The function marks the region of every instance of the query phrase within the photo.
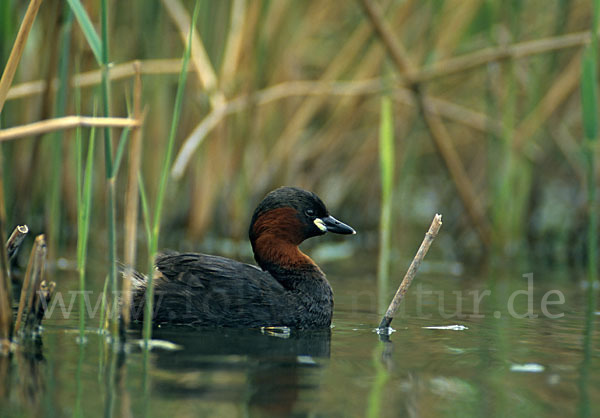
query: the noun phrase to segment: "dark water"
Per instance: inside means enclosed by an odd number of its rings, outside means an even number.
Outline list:
[[[11,358],[0,358],[0,416],[61,416],[239,417],[300,416],[324,417],[399,416],[423,417],[434,416],[479,417],[600,416],[600,313],[595,300],[590,300],[582,277],[564,274],[526,276],[506,273],[497,276],[487,273],[453,275],[420,273],[409,292],[402,311],[392,324],[396,330],[385,343],[372,331],[380,319],[373,274],[334,273],[335,266],[326,266],[336,297],[334,327],[329,331],[312,332],[173,328],[156,330],[153,337],[176,344],[178,349],[156,348],[147,356],[133,344],[125,356],[115,354],[95,330],[98,318],[88,321],[87,344],[77,344],[77,303],[73,304],[71,315],[65,319],[58,305],[45,323],[42,349],[16,352]],[[390,298],[404,272],[396,273],[387,292]],[[66,278],[67,286],[77,287],[75,277]],[[355,270],[375,271],[363,265]],[[64,294],[66,310],[71,296]],[[129,339],[140,338],[134,330]]]

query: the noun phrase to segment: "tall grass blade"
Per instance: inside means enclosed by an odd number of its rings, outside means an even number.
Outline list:
[[[113,172],[112,177],[115,178],[117,177],[122,159],[125,147],[128,141],[131,128],[125,128],[122,132],[115,156],[113,168]]]
[[[138,186],[140,195],[140,199],[142,206],[142,211],[144,223],[145,228],[148,239],[148,243],[150,243],[151,233],[152,235],[151,220],[151,216],[145,187],[142,176],[140,174],[138,177]],[[148,250],[150,251],[151,246],[148,244]]]
[[[591,283],[597,281],[597,270],[598,266],[597,259],[598,244],[597,229],[597,220],[598,214],[596,192],[596,169],[595,154],[598,132],[598,124],[597,119],[598,115],[597,76],[596,60],[597,54],[596,48],[598,43],[593,42],[588,48],[583,57],[581,82],[582,94],[582,113],[585,138],[582,145],[586,164],[587,190],[588,212],[587,250],[588,256],[588,278]]]
[[[93,53],[99,65],[103,63],[102,54],[102,44],[98,35],[87,13],[79,0],[67,0],[72,10]]]
[[[91,128],[90,137],[88,146],[84,178],[83,181],[83,190],[78,192],[81,199],[78,206],[78,234],[77,257],[77,263],[80,281],[80,319],[79,323],[80,337],[80,341],[84,342],[85,322],[85,302],[84,298],[85,292],[87,250],[89,234],[91,208],[92,204],[92,192],[95,139],[95,128]],[[78,146],[81,153],[79,160],[81,161],[83,154],[82,147]],[[82,167],[80,166],[77,171],[81,173]],[[80,136],[77,142],[81,142]]]
[[[50,258],[56,258],[60,241],[61,221],[61,193],[63,166],[63,132],[58,131],[53,135],[52,146],[52,174],[50,190],[50,221],[48,227],[48,246],[51,253]],[[66,17],[61,29],[60,40],[60,56],[58,64],[58,75],[59,87],[57,91],[55,111],[55,117],[63,117],[66,113],[66,103],[67,99],[71,36],[73,14],[70,8],[66,5],[64,6]]]
[[[81,127],[76,129],[75,151],[76,167],[76,180],[77,212],[77,267],[79,278],[79,289],[81,293],[79,300],[79,321],[80,341],[83,341],[85,328],[85,301],[84,297],[85,293],[85,277],[83,277],[81,269],[82,238],[83,216],[83,212],[82,208],[83,204],[83,197],[82,186],[83,182],[82,178],[83,174],[83,151]]]
[[[43,0],[31,0],[28,7],[22,22],[7,63],[3,70],[0,80],[0,114],[2,114],[2,110],[8,94],[8,91],[11,85],[27,41],[28,36],[30,32],[42,1]]]
[[[145,348],[148,349],[152,331],[153,303],[153,273],[154,259],[157,249],[162,211],[168,175],[172,161],[172,157],[175,137],[181,113],[183,95],[187,78],[187,69],[190,59],[193,31],[196,25],[200,4],[201,3],[197,0],[195,4],[190,30],[186,47],[184,54],[182,67],[179,75],[178,86],[175,101],[171,126],[165,156],[159,181],[159,185],[156,199],[155,210],[152,227],[151,236],[149,240],[149,271],[146,295],[146,299],[144,319],[144,338]]]
[[[110,287],[113,298],[111,305],[112,309],[117,309],[118,304],[116,298],[118,293],[116,263],[116,212],[115,181],[113,167],[111,128],[107,127],[104,132],[105,171],[107,183],[107,215],[109,276]],[[103,102],[104,117],[109,117],[111,113],[110,110],[110,93],[109,62],[108,23],[108,4],[107,0],[101,0],[101,25],[102,31],[101,54],[101,87]],[[114,338],[118,338],[118,316],[115,310],[110,316],[110,327]]]
[[[598,19],[600,11],[600,0],[594,0],[592,4],[593,11],[592,32],[592,42],[587,48],[582,58],[581,92],[583,125],[585,138],[583,142],[583,151],[585,156],[586,166],[588,211],[588,237],[587,241],[588,265],[588,280],[592,283],[597,282],[598,266],[597,260],[598,242],[597,231],[598,219],[598,211],[596,193],[596,151],[598,132],[598,102],[597,81],[598,73],[597,69],[598,47]]]
[[[6,242],[5,233],[6,216],[5,207],[4,190],[3,186],[4,182],[4,165],[0,163],[0,270],[0,354],[4,352],[8,352],[13,329],[13,320],[11,308],[12,293],[11,278],[9,268],[7,251],[4,243]],[[4,154],[0,151],[0,162]]]
[[[389,277],[390,251],[390,241],[392,217],[392,202],[394,170],[395,162],[394,153],[394,132],[391,97],[385,96],[381,100],[381,109],[379,139],[379,149],[380,171],[382,189],[381,194],[381,213],[379,230],[380,242],[378,265],[378,305],[381,310],[385,309],[386,297],[386,291],[388,287]]]
[[[102,294],[98,327],[101,332],[106,331],[108,325],[106,320],[107,312],[107,307],[109,304],[107,293],[109,284],[109,277],[107,276],[104,283]]]
[[[598,134],[598,96],[596,79],[597,71],[596,57],[597,55],[591,44],[583,57],[581,83],[581,92],[584,133],[587,140],[596,141]]]

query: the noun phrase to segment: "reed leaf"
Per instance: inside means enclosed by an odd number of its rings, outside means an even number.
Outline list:
[[[90,47],[99,65],[102,64],[102,44],[98,35],[85,9],[79,0],[66,0],[69,4]]]
[[[597,38],[598,16],[600,1],[594,0],[593,5],[593,29],[592,42],[587,48],[582,58],[581,92],[583,125],[585,138],[582,146],[586,164],[588,216],[587,246],[588,260],[588,279],[590,283],[596,282],[598,264],[597,260],[598,244],[597,230],[598,220],[598,209],[596,193],[597,182],[596,177],[596,148],[598,132],[598,124],[597,120],[598,114],[597,71],[596,62],[598,55],[598,42]]]
[[[93,126],[90,131],[86,158],[85,169],[83,167],[83,150],[81,128],[77,129],[76,134],[77,188],[78,229],[77,246],[77,267],[79,275],[79,284],[81,293],[80,298],[79,338],[82,343],[85,341],[85,303],[86,279],[87,251],[91,218],[93,175],[94,167],[95,134],[96,130]]]
[[[118,289],[117,283],[116,254],[116,196],[114,170],[113,172],[114,162],[112,152],[112,144],[111,127],[106,127],[104,131],[105,168],[107,189],[108,247],[109,278],[111,291],[113,298],[111,301],[111,307],[115,309],[118,305],[116,300]],[[109,117],[111,113],[110,108],[110,91],[109,64],[108,21],[108,4],[107,0],[101,0],[101,32],[102,36],[101,49],[101,73],[102,77],[101,84],[101,89],[103,101],[104,116]],[[118,335],[118,315],[110,315],[110,327],[113,335],[116,339]]]
[[[82,218],[81,228],[82,232],[81,239],[82,246],[79,255],[82,262],[81,267],[85,268],[87,253],[87,246],[89,235],[90,218],[92,203],[92,195],[93,173],[94,161],[95,135],[95,128],[91,128],[90,137],[88,146],[85,171],[83,185],[82,204],[80,210]]]
[[[141,205],[142,203],[142,211],[144,223],[145,228],[148,239],[148,243],[150,243],[152,233],[151,224],[151,217],[146,191],[143,180],[142,175],[138,175],[138,183]],[[147,249],[150,251],[150,244]]]
[[[149,349],[149,342],[151,338],[153,310],[153,278],[154,260],[157,250],[159,236],[162,211],[167,180],[171,165],[175,138],[180,118],[183,98],[187,77],[187,69],[190,58],[193,32],[195,27],[199,12],[200,2],[197,0],[195,5],[187,43],[184,54],[182,67],[179,75],[178,84],[169,136],[167,144],[167,148],[163,162],[156,199],[154,215],[151,234],[149,241],[149,271],[146,294],[146,300],[144,320],[144,340],[145,348]]]
[[[100,312],[99,319],[99,323],[98,327],[100,331],[107,331],[107,310],[108,310],[107,306],[109,303],[108,299],[107,294],[109,283],[109,278],[107,275],[104,283],[101,300]]]
[[[63,166],[63,132],[56,132],[53,136],[51,147],[52,162],[51,181],[49,197],[50,203],[50,212],[48,230],[48,246],[51,256],[50,258],[55,258],[58,253],[58,247],[61,228],[61,193]],[[66,18],[62,26],[60,36],[60,56],[58,66],[58,74],[59,88],[57,91],[55,111],[55,117],[63,117],[66,113],[67,92],[69,69],[71,38],[73,14],[69,7],[64,5]]]
[[[117,177],[122,159],[123,153],[128,140],[131,129],[126,127],[122,132],[120,139],[115,156],[113,168],[113,172],[112,177],[115,178]]]

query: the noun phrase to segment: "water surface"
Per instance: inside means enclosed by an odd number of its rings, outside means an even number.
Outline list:
[[[97,318],[89,321],[86,345],[77,344],[77,302],[66,319],[57,305],[44,327],[43,346],[39,350],[19,351],[10,358],[0,358],[0,417],[51,416],[247,417],[290,416],[341,417],[453,416],[468,417],[597,416],[600,412],[600,339],[598,335],[600,315],[578,275],[561,274],[530,276],[523,273],[494,275],[489,273],[465,274],[420,273],[407,295],[402,311],[392,324],[396,331],[385,342],[373,331],[384,308],[378,307],[375,277],[357,272],[372,269],[357,266],[356,273],[335,272],[335,263],[324,267],[334,288],[336,304],[332,330],[305,332],[272,330],[195,329],[186,327],[156,329],[153,337],[173,343],[171,347],[157,347],[147,356],[133,343],[127,355],[116,355],[97,330]],[[76,278],[68,273],[61,284],[67,289],[77,289]],[[386,292],[391,297],[404,272],[397,272]],[[140,337],[138,330],[130,332],[130,341]],[[71,300],[64,295],[66,309]]]

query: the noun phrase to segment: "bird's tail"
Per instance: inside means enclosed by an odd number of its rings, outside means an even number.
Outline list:
[[[145,288],[147,280],[147,277],[141,273],[137,271],[131,267],[122,263],[118,263],[118,269],[121,275],[124,279],[130,276],[132,283],[132,290],[137,290]]]

